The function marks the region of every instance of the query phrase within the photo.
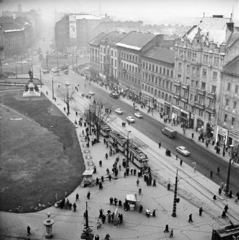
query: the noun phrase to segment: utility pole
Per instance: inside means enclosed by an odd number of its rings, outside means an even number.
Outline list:
[[[171,216],[174,217],[178,216],[176,214],[176,206],[178,205],[175,205],[179,202],[179,198],[177,198],[177,191],[178,177],[178,169],[177,169],[175,181],[174,197],[173,206],[173,211]]]
[[[132,131],[128,131],[127,136],[127,167],[129,164],[129,133]]]
[[[230,156],[231,154],[229,161],[228,169],[227,178],[225,193],[226,196],[229,196],[230,187],[229,189],[230,181],[231,165],[231,163],[234,157],[233,148],[235,146],[231,145],[230,144],[231,149],[231,153]]]
[[[52,99],[54,99],[54,85],[53,76],[52,79]]]
[[[89,226],[88,216],[87,201],[86,203],[86,210],[84,214],[85,220],[85,226],[82,234],[81,235],[81,239],[92,240],[94,238],[94,234],[92,234],[92,230]]]

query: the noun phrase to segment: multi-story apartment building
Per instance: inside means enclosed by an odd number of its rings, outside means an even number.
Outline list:
[[[100,42],[106,35],[105,33],[101,33],[91,41],[90,40],[89,46],[90,44],[90,67],[91,77],[94,78],[98,78],[101,70],[101,61],[100,46]]]
[[[154,35],[149,33],[129,32],[123,39],[117,43],[118,55],[118,73],[119,87],[123,90],[127,90],[130,97],[141,99],[141,78],[142,62],[141,55],[147,51],[151,48],[155,46],[159,46],[163,41],[163,35]]]
[[[66,14],[57,21],[56,20],[55,29],[55,39],[57,48],[59,51],[66,52],[68,47],[76,46],[79,50],[86,49],[84,50],[89,51],[89,43],[95,36],[93,31],[100,23],[105,21],[109,21],[110,19],[107,15],[103,17],[98,17],[93,15],[87,14]]]
[[[197,26],[193,26],[183,38],[178,40],[175,45],[175,73],[174,90],[173,111],[177,113],[177,115],[181,116],[181,121],[187,122],[187,127],[202,131],[210,136],[213,132],[216,125],[216,114],[219,109],[221,75],[220,73],[224,65],[224,61],[226,53],[226,47],[232,36],[233,32],[231,19],[227,19],[220,16],[213,16],[212,18],[204,17]]]
[[[141,97],[142,101],[146,103],[151,108],[153,108],[164,114],[171,115],[172,109],[173,90],[174,72],[174,51],[166,48],[160,47],[152,47],[151,49],[142,54],[141,59],[142,57],[142,67],[141,90]]]
[[[239,143],[239,85],[239,56],[236,57],[228,63],[227,63],[222,72],[221,90],[220,95],[220,106],[218,114],[217,126],[217,130],[216,141],[218,141],[222,144],[224,144],[228,146],[233,145],[238,147]]]
[[[116,85],[114,84],[118,85],[118,56],[116,44],[123,38],[127,35],[122,33],[116,32],[115,31],[108,34],[100,40],[100,61],[101,67],[100,72],[100,76],[102,76],[106,79],[107,83],[111,86]]]

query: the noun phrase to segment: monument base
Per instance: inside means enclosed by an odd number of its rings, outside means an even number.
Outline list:
[[[53,234],[50,235],[46,234],[45,235],[45,239],[52,239],[53,238]]]

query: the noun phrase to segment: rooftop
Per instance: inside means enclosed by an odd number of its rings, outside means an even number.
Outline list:
[[[102,37],[104,38],[100,40],[106,40],[108,38],[110,41],[111,42],[116,44],[117,43],[124,37],[127,35],[116,31],[113,31],[109,33],[104,37]]]
[[[155,35],[147,33],[135,32],[129,32],[118,44],[117,42],[117,46],[131,49],[136,50],[140,50],[149,42],[155,37]]]
[[[209,41],[214,41],[215,43],[222,44],[223,42],[227,43],[226,35],[227,29],[227,23],[231,22],[229,18],[205,17],[204,17],[197,26],[192,27],[187,34],[187,36],[190,40],[194,40],[193,39],[197,33],[199,27],[201,30],[201,35],[202,33],[205,37],[209,32]]]
[[[145,57],[164,62],[172,64],[174,64],[174,51],[166,48],[158,47],[153,47],[143,55]]]
[[[91,40],[89,44],[94,45],[98,45],[96,46],[100,45],[100,41],[108,34],[102,33],[100,33],[100,34],[95,37],[95,38]]]
[[[231,74],[239,76],[239,56],[235,57],[234,59],[227,63],[225,67],[224,68],[223,72],[230,74]]]

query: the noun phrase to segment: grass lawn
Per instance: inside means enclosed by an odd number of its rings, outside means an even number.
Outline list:
[[[55,203],[55,197],[57,193],[58,199],[64,197],[65,190],[69,193],[73,191],[81,182],[84,169],[84,164],[82,155],[76,134],[74,125],[49,101],[43,96],[39,98],[22,98],[23,90],[1,93],[0,97],[2,104],[16,110],[16,113],[0,106],[0,145],[1,154],[0,165],[0,211],[24,212],[37,211]]]

